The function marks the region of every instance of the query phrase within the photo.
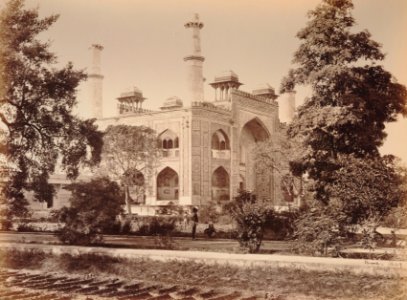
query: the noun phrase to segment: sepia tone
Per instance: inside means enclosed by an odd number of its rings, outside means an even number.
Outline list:
[[[99,177],[113,174],[104,160],[110,158],[104,154],[100,165],[81,168],[78,178],[71,180],[59,168],[48,178],[56,192],[52,200],[37,201],[34,191],[23,191],[28,203],[29,217],[18,219],[9,229],[0,231],[0,299],[61,299],[236,300],[279,300],[366,299],[401,300],[407,298],[407,266],[406,257],[407,230],[399,215],[390,215],[385,224],[376,225],[374,218],[354,226],[352,233],[340,243],[320,246],[321,251],[310,253],[299,247],[296,218],[311,206],[309,196],[303,189],[304,179],[290,175],[290,141],[287,132],[300,107],[313,92],[307,88],[297,88],[292,91],[280,92],[282,80],[290,68],[293,55],[299,44],[295,35],[307,22],[307,12],[315,8],[322,0],[190,1],[26,0],[26,7],[38,7],[41,18],[56,13],[62,17],[40,37],[53,40],[51,49],[58,57],[58,66],[73,60],[74,67],[85,69],[88,78],[78,86],[75,114],[84,119],[94,119],[99,131],[106,132],[112,127],[129,126],[154,129],[160,155],[152,168],[136,172],[136,184],[127,186],[121,181],[125,176],[112,180],[128,194],[111,228],[96,229],[95,240],[84,242],[62,238],[67,221],[60,214],[79,197],[71,183],[96,183]],[[382,65],[402,84],[407,83],[407,41],[403,39],[407,28],[407,5],[405,1],[353,0],[357,30],[368,29],[387,55]],[[407,166],[407,119],[399,115],[396,122],[386,124],[387,137],[379,152],[400,157],[400,166]],[[89,224],[102,217],[106,209],[87,207],[82,213],[79,208],[75,216],[91,219],[77,231],[86,235],[93,230]],[[259,166],[259,148],[263,145],[273,146],[272,167]],[[261,224],[261,233],[250,230],[245,244],[240,225],[246,221]],[[274,225],[256,217],[262,215],[273,216]],[[4,166],[0,184],[6,185],[8,175]],[[238,206],[239,200],[249,205]],[[100,192],[95,198],[107,196]]]

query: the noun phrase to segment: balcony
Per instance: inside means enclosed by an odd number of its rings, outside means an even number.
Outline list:
[[[221,159],[230,159],[231,155],[230,157],[230,150],[216,150],[212,149],[212,158]]]
[[[162,149],[162,158],[165,159],[172,159],[179,158],[179,149],[177,148],[173,149]]]

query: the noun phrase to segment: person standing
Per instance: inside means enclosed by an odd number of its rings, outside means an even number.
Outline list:
[[[197,212],[198,210],[195,206],[192,210],[192,219],[191,217],[192,223],[192,239],[195,239],[197,224],[198,226],[198,216]]]

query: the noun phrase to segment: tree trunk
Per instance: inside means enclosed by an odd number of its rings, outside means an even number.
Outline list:
[[[129,187],[127,186],[125,186],[125,202],[127,206],[127,208],[128,216],[131,218],[132,217],[131,206],[129,194]]]

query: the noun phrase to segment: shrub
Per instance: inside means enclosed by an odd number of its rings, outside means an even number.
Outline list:
[[[176,226],[177,218],[166,218],[154,217],[152,218],[144,219],[144,223],[140,226],[136,233],[139,235],[154,236],[165,236],[172,235],[175,230]]]
[[[58,259],[59,261],[60,268],[69,272],[82,271],[98,271],[105,272],[111,270],[114,265],[122,262],[123,260],[119,258],[113,257],[108,255],[88,253],[84,254],[77,255],[65,254],[60,255]]]
[[[122,194],[118,184],[105,177],[92,179],[90,182],[81,182],[72,184],[66,188],[72,192],[70,200],[71,206],[63,208],[56,213],[58,220],[65,225],[58,234],[59,239],[64,243],[71,244],[79,244],[83,245],[100,242],[103,240],[102,233],[110,230],[115,226],[116,220],[118,215],[123,212],[122,205],[124,204]]]
[[[217,209],[217,205],[215,202],[211,201],[205,205],[201,206],[199,210],[199,220],[203,223],[214,223],[218,222],[220,216],[220,212]]]
[[[34,232],[38,231],[35,227],[28,223],[24,223],[26,222],[19,224],[17,228],[17,231],[20,232]]]
[[[239,195],[231,202],[226,204],[224,208],[232,217],[236,221],[238,229],[238,239],[241,247],[248,249],[251,254],[259,251],[263,238],[263,233],[265,224],[268,217],[273,211],[269,204],[262,201],[257,201],[255,195],[245,191],[241,191]]]
[[[328,248],[333,247],[336,249],[340,247],[342,241],[340,237],[340,232],[338,226],[338,222],[325,211],[328,209],[320,205],[316,205],[302,212],[296,220],[295,223],[295,230],[294,235],[295,241],[293,251],[300,253],[315,255],[328,255]]]
[[[21,250],[17,249],[5,249],[0,251],[0,266],[2,267],[15,269],[30,268],[36,268],[40,267],[48,255],[44,251],[36,249]]]
[[[295,226],[295,221],[298,216],[298,211],[284,211],[282,212],[275,212],[268,215],[265,225],[265,231],[269,234],[268,238],[279,240],[287,239],[292,237],[294,232]]]

